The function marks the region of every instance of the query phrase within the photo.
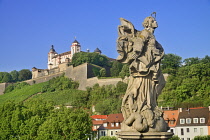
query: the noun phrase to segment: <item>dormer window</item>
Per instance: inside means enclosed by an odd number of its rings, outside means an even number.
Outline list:
[[[114,123],[111,123],[111,127],[114,127]]]
[[[205,118],[200,118],[200,123],[205,123]]]
[[[180,124],[185,124],[185,119],[180,119]]]
[[[198,118],[193,118],[193,123],[198,123]]]
[[[103,126],[106,127],[107,127],[107,123],[103,123]]]
[[[120,126],[119,125],[119,123],[116,123],[116,127]]]
[[[191,123],[191,118],[186,118],[186,123],[189,124]]]

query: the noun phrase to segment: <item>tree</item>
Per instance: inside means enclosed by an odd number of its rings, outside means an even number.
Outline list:
[[[108,58],[106,56],[98,54],[99,53],[90,53],[84,52],[80,52],[75,54],[74,55],[72,59],[72,62],[70,64],[74,65],[72,66],[77,66],[82,64],[85,63],[89,63],[97,65],[103,67],[108,66],[108,67],[110,66]]]
[[[29,70],[27,69],[23,69],[19,71],[19,76],[18,77],[19,81],[21,81],[28,80],[32,78],[32,72]]]
[[[2,80],[6,72],[0,72],[0,83],[2,83]]]
[[[201,62],[205,64],[210,63],[210,56],[206,55],[202,60],[201,58]]]
[[[13,82],[17,82],[18,80],[19,72],[15,70],[14,70],[10,72],[11,77],[12,75],[12,80]]]
[[[182,62],[181,63],[182,58],[180,56],[173,54],[168,53],[170,54],[165,54],[165,55],[162,61],[161,62],[161,68],[163,72],[163,73],[167,73],[171,74],[169,73],[174,73],[175,71],[176,70],[180,67]]]
[[[198,64],[200,61],[201,60],[197,57],[192,57],[190,58],[184,59],[184,61],[183,61],[185,66],[190,66],[194,64]]]
[[[106,69],[104,68],[103,67],[100,71],[100,77],[106,77]]]
[[[8,73],[6,72],[3,77],[2,80],[3,84],[4,83],[12,82],[12,76]]]
[[[114,76],[119,76],[120,71],[121,72],[123,65],[123,64],[117,61],[114,61],[112,65],[112,66],[111,70],[110,68],[111,76],[116,77]]]
[[[123,78],[126,76],[129,76],[130,75],[129,70],[129,65],[125,64],[124,64],[120,73],[119,74],[120,77]]]

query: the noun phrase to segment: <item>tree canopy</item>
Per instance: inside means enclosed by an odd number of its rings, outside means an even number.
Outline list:
[[[109,59],[104,55],[100,55],[99,53],[92,52],[94,53],[86,52],[81,52],[74,54],[74,55],[72,59],[72,62],[70,64],[74,65],[72,66],[77,66],[87,62],[88,63],[94,64],[99,66],[103,67],[107,66],[110,67]]]
[[[197,58],[189,58],[184,60],[185,64],[179,67],[176,71],[176,72],[171,75],[167,78],[167,82],[165,88],[164,87],[161,97],[160,95],[160,100],[162,100],[163,101],[159,104],[165,106],[186,107],[207,106],[209,106],[210,100],[210,70],[210,60],[208,56],[204,58],[200,59],[196,57]]]
[[[23,69],[19,71],[14,70],[10,72],[0,72],[0,83],[6,83],[17,82],[31,79],[32,77],[32,72],[30,70],[26,69]]]

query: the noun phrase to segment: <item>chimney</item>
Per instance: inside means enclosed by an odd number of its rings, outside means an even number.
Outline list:
[[[182,112],[182,108],[178,108],[179,113]]]
[[[209,110],[210,112],[210,106],[208,106]]]

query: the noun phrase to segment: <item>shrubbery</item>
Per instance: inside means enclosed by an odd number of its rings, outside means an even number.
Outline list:
[[[46,85],[42,87],[41,93],[42,92],[50,92],[62,90],[69,89],[77,89],[79,87],[79,83],[72,80],[68,78],[63,75],[62,76],[54,78],[48,81]]]
[[[53,102],[40,100],[31,100],[24,103],[20,103],[16,104],[10,101],[5,103],[3,106],[0,106],[0,139],[4,140],[8,140],[12,139],[14,140],[18,139],[25,140],[36,140],[53,139],[66,140],[64,139],[73,140],[77,139],[82,140],[86,140],[87,138],[86,134],[90,133],[92,124],[89,115],[86,111],[79,109],[70,109],[61,106],[60,109],[54,109]]]

